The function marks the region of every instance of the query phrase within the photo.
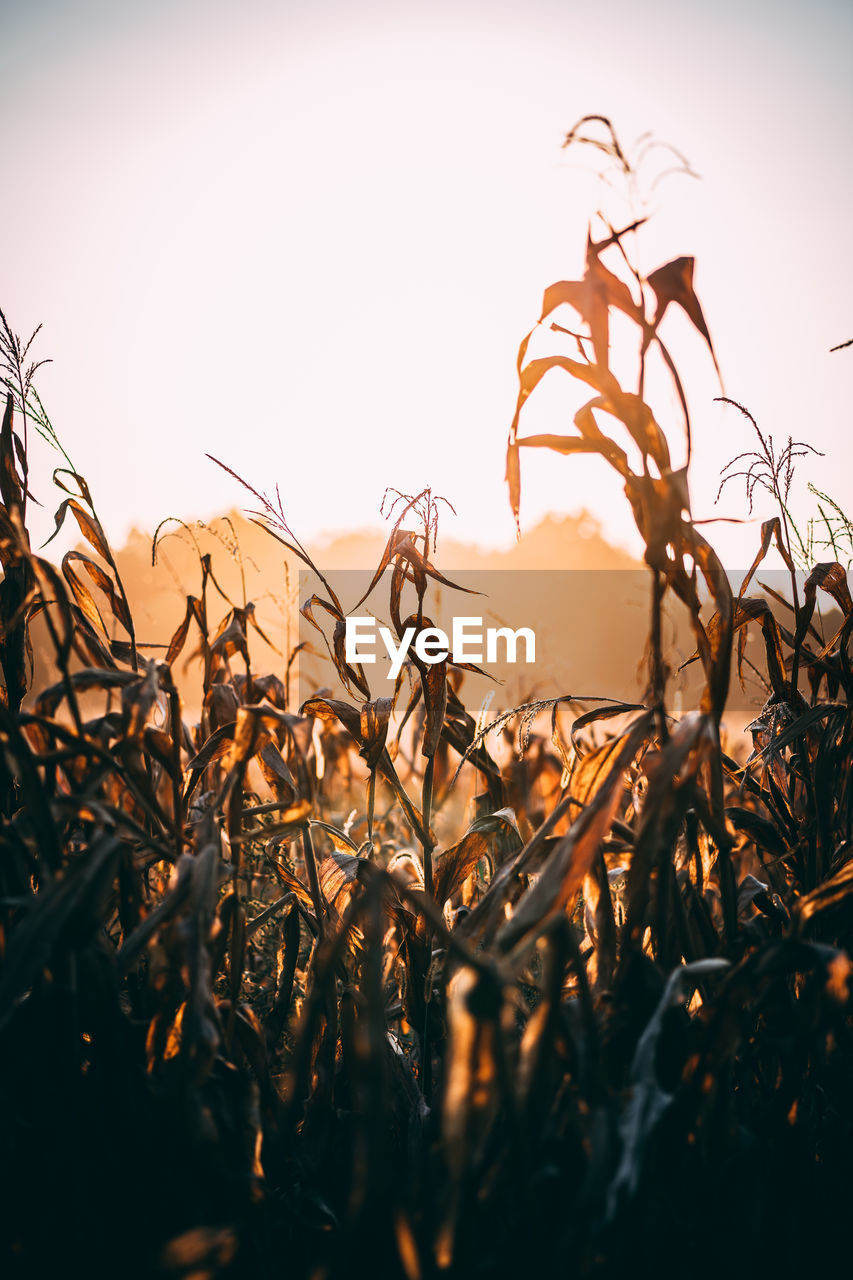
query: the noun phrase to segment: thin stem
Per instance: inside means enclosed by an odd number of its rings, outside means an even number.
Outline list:
[[[303,857],[308,878],[310,891],[317,921],[320,943],[325,939],[325,915],[323,907],[323,899],[318,872],[315,852],[309,825],[305,824],[302,831],[302,843]]]
[[[430,756],[427,760],[423,778],[422,793],[422,805],[423,827],[422,838],[424,883],[426,892],[430,897],[434,897],[434,885],[432,855],[433,848],[430,836],[430,814],[432,802],[434,771],[434,756]]]

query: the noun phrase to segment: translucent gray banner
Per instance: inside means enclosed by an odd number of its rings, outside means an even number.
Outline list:
[[[650,575],[647,570],[449,570],[446,583],[429,579],[423,605],[424,621],[445,633],[452,661],[454,633],[466,642],[460,656],[475,661],[485,674],[458,670],[459,694],[474,715],[488,702],[489,716],[534,699],[604,697],[634,702],[644,698],[649,678],[648,641],[651,608]],[[366,597],[374,571],[331,570],[323,575],[340,604],[351,654],[362,657],[362,669],[372,697],[394,696],[396,666],[402,666],[401,682],[418,681],[417,670],[406,664],[391,614],[391,568],[387,569]],[[697,650],[696,637],[686,607],[669,595],[663,608],[662,651],[669,672],[668,703],[675,714],[698,707],[703,684],[701,663],[690,660]],[[326,646],[334,647],[335,616],[318,603],[311,610],[324,635],[300,614],[299,641],[304,644],[295,663],[300,703],[320,691],[350,701],[363,701],[363,695],[344,687]],[[744,688],[733,670],[728,711],[739,719],[753,715],[766,701],[764,642],[759,624],[752,621],[746,629],[743,670]],[[784,630],[791,629],[791,580],[786,572],[767,571],[750,584],[749,596],[765,600]],[[807,641],[815,652],[833,636],[838,617],[830,599],[819,599],[814,618],[815,635]],[[300,606],[314,596],[333,604],[330,592],[313,572],[300,572]],[[417,610],[415,587],[409,583],[403,589],[398,613],[403,621]],[[446,650],[434,635],[422,651],[435,658]],[[744,571],[729,574],[735,595],[744,577]],[[706,602],[701,615],[706,624],[714,609]]]

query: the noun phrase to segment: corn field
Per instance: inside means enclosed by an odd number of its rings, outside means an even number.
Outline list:
[[[852,600],[840,551],[799,573],[788,496],[794,465],[809,446],[775,441],[741,409],[748,451],[726,474],[772,497],[778,513],[762,525],[753,565],[737,590],[690,512],[688,398],[658,326],[668,308],[680,308],[716,357],[693,283],[694,260],[682,256],[643,276],[631,264],[633,225],[588,238],[583,278],[547,287],[537,330],[569,307],[577,329],[553,323],[559,353],[528,360],[529,333],[518,349],[518,401],[506,448],[510,506],[519,519],[524,450],[595,454],[618,473],[645,549],[649,591],[645,698],[636,704],[567,697],[505,710],[491,727],[464,705],[465,666],[420,661],[412,645],[393,696],[379,696],[343,648],[345,618],[358,602],[340,599],[287,522],[286,499],[234,474],[265,529],[317,582],[302,608],[348,696],[294,698],[297,646],[268,671],[252,663],[261,625],[251,602],[224,607],[210,555],[202,555],[181,625],[157,647],[141,643],[118,567],[85,479],[69,462],[56,470],[58,530],[73,521],[85,545],[54,562],[29,544],[30,434],[56,436],[36,390],[37,362],[3,319],[6,398],[0,445],[0,665],[0,1231],[4,1276],[336,1277],[465,1277],[774,1274],[817,1268],[843,1249],[853,1180],[853,770]],[[428,628],[431,590],[454,590],[435,549],[440,503],[429,489],[390,502],[388,543],[369,587],[368,606],[385,611],[397,636]],[[663,609],[678,608],[691,625],[703,693],[697,709],[675,716],[660,629]],[[767,693],[742,759],[724,751],[719,727],[755,631]],[[566,434],[525,435],[525,405],[545,376],[568,378],[589,396]],[[609,368],[609,324],[615,312],[636,331],[637,379],[628,390]],[[682,415],[661,426],[644,396],[646,364],[653,356],[667,368]],[[791,593],[770,602],[755,577],[772,548],[788,567]],[[57,679],[34,682],[29,631],[46,632]],[[540,771],[557,758],[561,782],[544,815],[530,801]],[[525,768],[502,765],[494,742],[518,729]],[[193,723],[179,667],[196,679]],[[819,603],[831,605],[831,635],[819,629]],[[671,464],[687,433],[687,466]]]

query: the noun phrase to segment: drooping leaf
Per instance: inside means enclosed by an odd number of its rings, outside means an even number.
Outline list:
[[[657,329],[669,304],[674,303],[682,308],[707,343],[717,374],[721,377],[711,338],[693,283],[695,261],[694,257],[684,256],[671,261],[648,275],[648,282],[658,300],[652,328]]]
[[[638,1042],[631,1069],[631,1093],[620,1122],[621,1158],[608,1193],[607,1216],[612,1221],[625,1199],[630,1199],[636,1192],[643,1173],[645,1150],[662,1117],[672,1104],[674,1096],[660,1085],[656,1068],[657,1048],[667,1011],[683,999],[687,990],[707,975],[720,973],[729,967],[729,961],[721,958],[709,958],[684,965],[670,974],[661,1000]]]
[[[510,918],[497,934],[497,943],[505,953],[537,936],[555,913],[562,911],[578,892],[615,814],[627,769],[648,731],[648,716],[640,716],[618,741],[618,746],[610,756],[606,775],[599,781],[593,796],[555,846],[535,883],[523,895]]]

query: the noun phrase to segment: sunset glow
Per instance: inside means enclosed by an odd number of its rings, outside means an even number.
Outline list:
[[[537,317],[544,284],[578,274],[589,210],[614,198],[560,145],[566,130],[585,111],[607,111],[627,144],[647,130],[682,151],[702,178],[671,176],[654,188],[640,251],[646,270],[674,247],[697,257],[697,283],[729,393],[780,436],[803,429],[826,455],[807,475],[827,487],[850,458],[846,428],[829,407],[842,402],[850,361],[828,349],[849,336],[850,262],[845,246],[851,180],[846,158],[851,11],[826,1],[805,16],[793,5],[716,6],[712,14],[662,3],[649,10],[618,4],[604,25],[589,8],[539,2],[522,11],[504,6],[345,7],[248,6],[151,4],[130,8],[83,1],[6,8],[2,94],[7,127],[3,307],[20,330],[44,324],[39,350],[56,362],[43,373],[42,390],[62,440],[91,485],[113,537],[171,515],[209,515],[240,503],[241,494],[203,458],[206,451],[231,460],[258,484],[280,483],[292,520],[305,536],[374,524],[385,484],[415,490],[426,482],[455,502],[454,537],[503,546],[514,536],[503,484],[502,445],[514,401],[516,344]],[[681,357],[695,418],[695,514],[712,517],[718,472],[741,444],[742,424],[712,401],[719,389],[698,337],[674,315],[665,328]],[[577,459],[569,472],[539,455],[526,458],[523,525],[551,510],[590,509],[614,540],[639,545],[614,483],[595,459]],[[543,387],[530,415],[553,431],[569,418],[565,387]],[[730,558],[748,560],[752,532],[722,525],[718,542]],[[317,511],[300,481],[321,470],[327,502]],[[650,178],[668,166],[663,150],[648,160]],[[121,497],[111,479],[123,467]]]
[[[366,0],[0,0],[0,110],[5,134],[0,269],[0,1276],[92,1280],[581,1280],[843,1275],[853,1183],[853,440],[850,427],[853,8],[849,0],[610,0]]]

